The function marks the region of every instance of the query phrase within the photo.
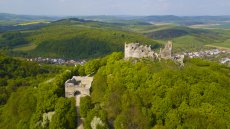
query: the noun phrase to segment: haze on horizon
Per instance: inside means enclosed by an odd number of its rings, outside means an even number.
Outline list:
[[[63,16],[98,15],[133,15],[137,16],[144,15],[168,15],[189,16],[212,15],[230,15],[230,0],[38,0],[0,0],[0,13],[26,14],[27,15],[48,15]]]

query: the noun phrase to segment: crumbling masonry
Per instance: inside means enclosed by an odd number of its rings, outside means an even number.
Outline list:
[[[157,58],[158,56],[156,52],[155,54],[155,52],[151,50],[151,45],[149,46],[145,45],[141,45],[138,43],[132,43],[126,44],[125,42],[125,59],[132,58],[130,57],[135,58],[142,58],[146,57],[153,58]]]
[[[125,58],[126,60],[132,58],[148,58],[161,60],[162,59],[169,59],[173,60],[181,66],[184,66],[183,60],[184,58],[184,56],[172,56],[172,52],[173,44],[171,41],[168,41],[168,43],[166,43],[165,47],[160,49],[160,53],[159,54],[151,50],[151,46],[145,45],[141,45],[138,43],[125,43]]]
[[[171,59],[172,57],[172,48],[173,46],[171,41],[168,41],[168,42],[163,49],[161,47],[160,50],[160,58],[165,59]]]
[[[84,129],[83,127],[82,120],[80,116],[79,110],[80,102],[80,98],[86,96],[90,96],[90,91],[91,85],[93,81],[93,77],[85,76],[73,76],[73,78],[66,81],[65,84],[65,97],[68,98],[75,97],[76,101],[77,116],[78,125],[77,129]]]
[[[84,77],[78,76],[73,76],[73,78],[66,81],[65,84],[65,97],[69,98],[72,97],[76,96],[77,95],[84,96],[88,96],[86,95],[90,96],[90,92],[91,84],[93,80],[93,77],[83,76]]]

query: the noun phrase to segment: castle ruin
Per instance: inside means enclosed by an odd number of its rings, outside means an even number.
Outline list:
[[[171,41],[168,41],[168,42],[163,49],[161,47],[160,50],[160,57],[163,59],[171,59],[172,57],[172,48],[173,46]]]
[[[83,76],[84,77],[78,76],[73,76],[73,78],[66,81],[65,84],[65,97],[69,98],[73,97],[77,95],[86,96],[86,95],[90,96],[90,91],[92,80],[93,82],[93,77]]]
[[[138,43],[125,43],[125,60],[132,58],[142,58],[159,59],[157,60],[166,59],[166,60],[170,59],[181,65],[179,66],[184,66],[183,59],[184,61],[184,56],[172,56],[172,52],[173,44],[171,41],[168,41],[165,46],[164,48],[160,48],[160,52],[159,54],[151,50],[151,46],[145,45],[141,45]]]
[[[126,44],[125,42],[125,59],[134,58],[154,58],[158,57],[157,53],[156,53],[152,50],[151,49],[151,45],[149,46],[145,45],[141,45],[138,43],[132,43]]]
[[[73,76],[72,79],[67,80],[65,83],[65,96],[66,98],[70,98],[75,97],[76,101],[76,105],[77,115],[78,116],[77,118],[78,124],[77,129],[83,129],[83,123],[79,111],[80,101],[81,97],[88,96],[90,96],[90,93],[91,85],[93,81],[93,77],[85,76]]]

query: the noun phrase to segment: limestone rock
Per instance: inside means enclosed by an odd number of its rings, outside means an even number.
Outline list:
[[[104,126],[104,124],[101,119],[95,116],[91,122],[90,125],[91,123],[91,128],[93,129],[97,129],[97,127],[98,125],[103,126]]]
[[[41,122],[42,127],[47,127],[49,122],[51,121],[52,117],[55,113],[56,112],[47,112],[49,113],[44,113],[43,115],[43,119],[42,124]]]

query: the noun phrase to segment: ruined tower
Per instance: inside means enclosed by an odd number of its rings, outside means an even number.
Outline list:
[[[160,57],[163,59],[171,59],[172,57],[172,48],[173,46],[171,41],[168,41],[168,42],[163,49],[160,49]]]

